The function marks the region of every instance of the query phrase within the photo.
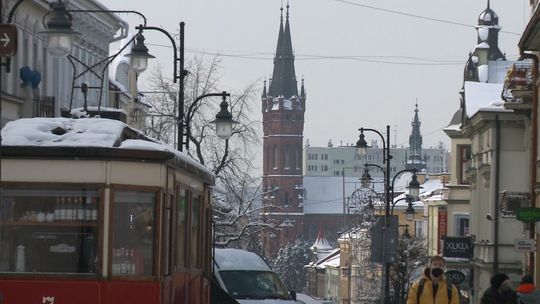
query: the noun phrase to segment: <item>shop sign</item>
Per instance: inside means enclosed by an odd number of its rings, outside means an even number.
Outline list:
[[[448,270],[447,272],[446,270],[445,276],[448,281],[455,285],[458,285],[464,282],[466,277],[461,271],[455,270]]]
[[[444,238],[443,246],[443,256],[446,257],[461,258],[468,259],[472,258],[473,254],[472,237],[448,237],[448,236]]]
[[[518,208],[516,212],[516,218],[520,221],[527,223],[534,223],[538,221],[540,221],[540,208],[530,207],[524,207],[522,208]]]
[[[9,24],[0,24],[0,57],[10,57],[16,54],[17,48],[17,40],[18,34],[17,29],[15,25]]]
[[[515,239],[514,246],[515,244],[515,250],[519,252],[532,252],[536,250],[536,241],[533,239]]]

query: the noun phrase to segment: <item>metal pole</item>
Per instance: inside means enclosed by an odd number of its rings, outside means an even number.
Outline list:
[[[383,236],[387,234],[389,224],[390,206],[391,202],[390,193],[390,174],[391,170],[390,163],[390,127],[388,124],[386,127],[386,146],[383,146],[383,150],[386,149],[386,175],[385,177],[386,181],[386,185],[385,189],[386,193],[385,218],[385,226],[383,232]],[[388,263],[386,255],[388,252],[382,251],[386,254],[383,254],[383,260],[385,264],[384,303],[389,304],[389,283],[390,263]],[[386,241],[383,237],[384,242],[383,244],[383,251],[386,245]]]
[[[184,137],[184,86],[185,84],[184,79],[185,75],[184,66],[184,29],[185,23],[180,21],[180,37],[179,35],[180,43],[180,61],[180,77],[179,82],[178,105],[178,131],[177,138],[178,136],[177,145],[177,150],[183,151]],[[189,147],[189,138],[187,138],[186,143],[186,151]]]
[[[345,168],[343,168],[342,171],[342,186],[343,204],[343,232],[345,232],[346,226],[346,207],[345,188]]]

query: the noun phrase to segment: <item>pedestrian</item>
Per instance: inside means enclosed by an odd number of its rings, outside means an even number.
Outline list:
[[[457,288],[452,284],[446,280],[444,273],[445,267],[445,261],[443,257],[439,256],[434,256],[429,259],[428,267],[424,270],[423,277],[412,285],[408,293],[406,304],[459,304],[460,300]]]
[[[508,276],[503,273],[497,273],[491,277],[490,282],[490,287],[486,289],[481,298],[481,304],[517,304],[517,295],[515,291],[511,289],[510,284],[510,280]]]
[[[536,290],[533,277],[528,274],[523,276],[519,287],[516,289],[518,297],[518,304],[536,304],[540,303],[540,290]]]

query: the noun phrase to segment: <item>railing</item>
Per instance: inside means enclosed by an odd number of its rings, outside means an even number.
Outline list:
[[[53,96],[47,96],[34,100],[34,108],[33,117],[54,117],[55,101],[55,97]]]
[[[514,63],[507,73],[503,87],[502,98],[504,99],[506,108],[517,110],[529,110],[531,103],[533,91],[532,62],[528,61]]]

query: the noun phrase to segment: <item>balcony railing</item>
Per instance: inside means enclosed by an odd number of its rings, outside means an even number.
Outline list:
[[[55,102],[55,97],[53,96],[47,96],[39,98],[38,100],[34,100],[34,109],[33,116],[36,117],[54,117]]]
[[[534,84],[532,74],[532,62],[528,61],[521,61],[513,64],[512,68],[508,70],[505,80],[502,96],[505,101],[505,108],[519,110],[527,110],[531,108],[531,103],[533,92],[533,88]]]

